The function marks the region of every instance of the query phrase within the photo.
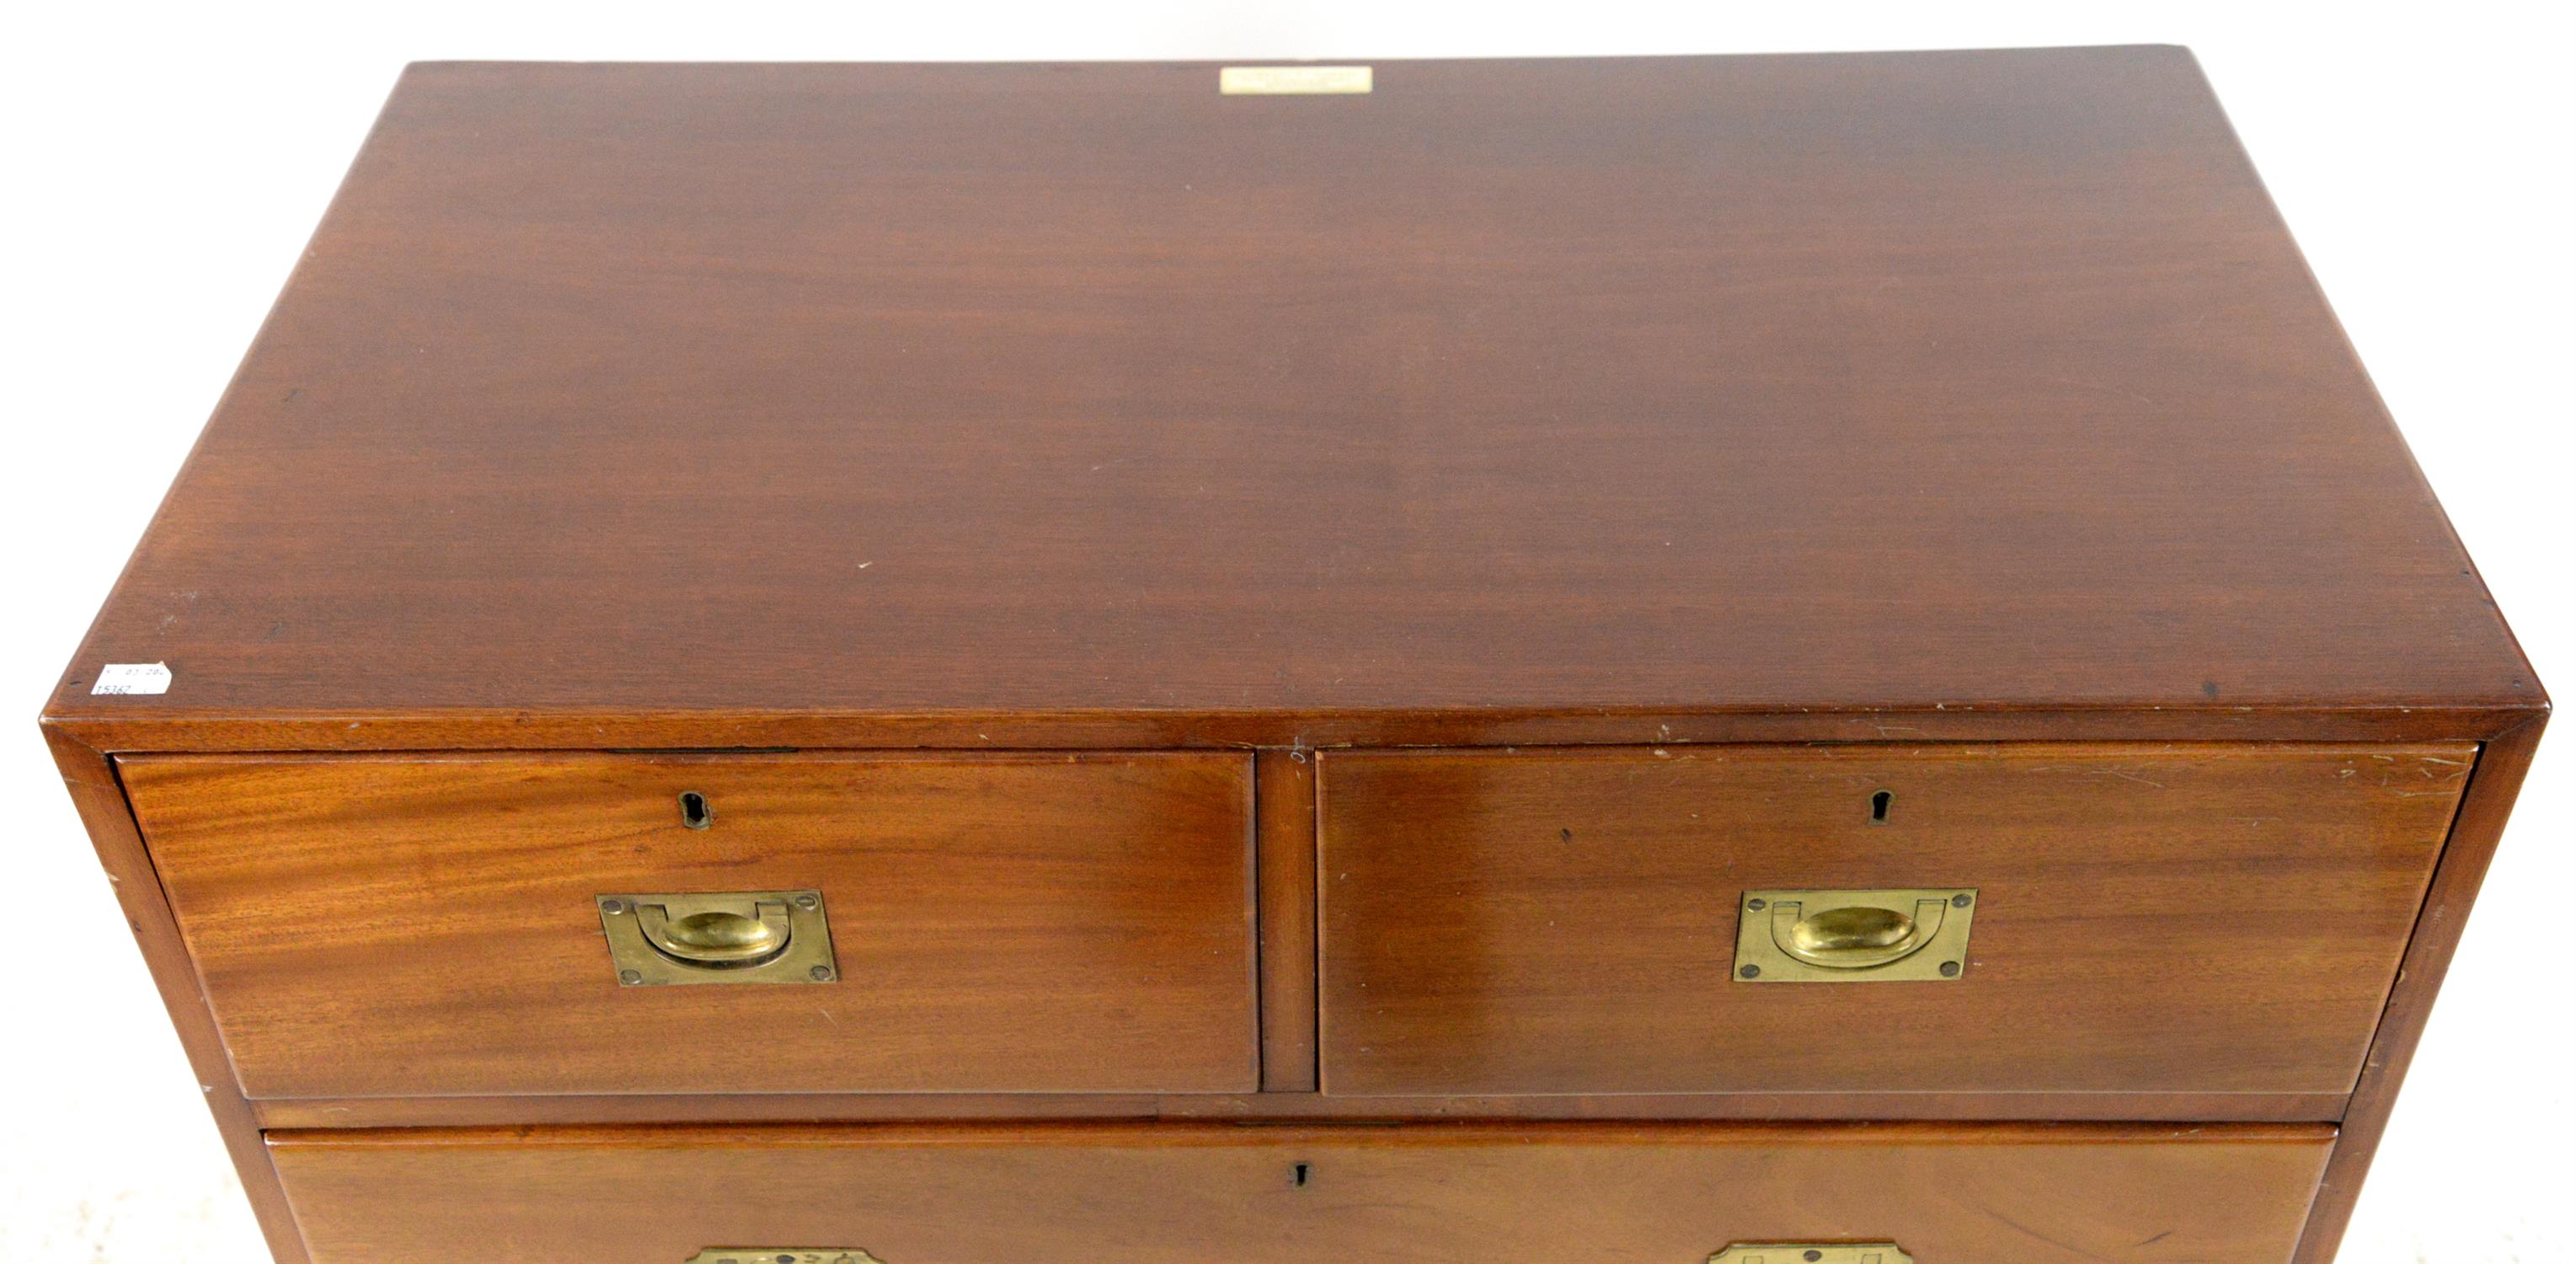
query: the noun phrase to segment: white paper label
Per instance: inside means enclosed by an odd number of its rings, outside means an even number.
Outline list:
[[[154,695],[166,693],[172,682],[172,673],[163,662],[147,664],[109,664],[104,667],[91,691],[91,695]]]
[[[1263,66],[1259,67],[1225,67],[1220,69],[1220,94],[1231,95],[1370,94],[1373,88],[1373,68],[1369,66]]]

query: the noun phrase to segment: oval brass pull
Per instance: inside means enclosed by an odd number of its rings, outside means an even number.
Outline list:
[[[756,903],[749,914],[727,910],[704,910],[673,919],[662,905],[640,905],[636,911],[640,931],[651,946],[669,958],[685,964],[718,969],[735,969],[759,965],[784,954],[792,940],[792,928],[785,904]]]
[[[1924,948],[1938,932],[1947,906],[1946,901],[1920,901],[1914,914],[1887,907],[1860,905],[1829,908],[1802,915],[1803,906],[1792,902],[1773,906],[1773,936],[1781,950],[1808,964],[1830,969],[1869,969],[1898,961]]]
[[[1916,921],[1894,909],[1873,909],[1862,904],[1845,909],[1825,909],[1819,914],[1809,914],[1788,927],[1788,939],[1780,946],[1803,962],[1846,971],[1868,971],[1871,965],[1885,965],[1921,948],[1926,938]]]

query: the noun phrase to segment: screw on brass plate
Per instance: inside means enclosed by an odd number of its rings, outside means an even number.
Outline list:
[[[620,971],[619,976],[621,983],[629,985],[641,984],[643,977],[639,971],[631,970]]]
[[[1951,961],[1940,964],[1939,971],[1944,978],[1955,978],[1961,973],[1961,966],[1959,962]]]
[[[1813,1262],[1822,1260],[1822,1251],[1814,1249],[1810,1249],[1803,1252],[1802,1258],[1806,1261]]]
[[[1761,968],[1757,965],[1747,964],[1739,968],[1740,976],[1747,979],[1758,978],[1761,973]]]
[[[819,965],[812,968],[809,972],[809,977],[817,981],[829,981],[833,976],[832,967]]]
[[[694,791],[680,793],[679,798],[684,827],[703,831],[711,826],[713,815],[711,804],[704,794]]]
[[[797,896],[795,902],[798,908],[808,910],[816,909],[819,903],[818,898],[811,894]]]
[[[1747,902],[1747,908],[1751,911],[1760,911],[1767,907],[1766,900],[1758,899],[1752,899]]]
[[[1969,906],[1972,902],[1972,898],[1969,894],[1961,893],[1953,897],[1951,902],[1954,907],[1964,908]]]
[[[601,902],[601,908],[603,912],[612,915],[621,914],[626,911],[625,906],[622,901],[612,899]]]

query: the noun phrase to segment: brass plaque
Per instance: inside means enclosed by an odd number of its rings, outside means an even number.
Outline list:
[[[1746,892],[1738,905],[1739,929],[1732,978],[1741,983],[1958,981],[1968,970],[1967,948],[1978,892],[1973,888],[1841,890],[1759,890]]]
[[[1373,88],[1373,68],[1369,66],[1296,66],[1228,67],[1220,69],[1220,93],[1225,95],[1369,94]]]
[[[1708,1264],[1911,1264],[1912,1257],[1895,1243],[1749,1243],[1732,1245],[1710,1257]]]
[[[818,889],[722,893],[606,894],[594,897],[618,983],[623,986],[714,984],[814,984],[835,982],[838,976],[822,894]]]
[[[885,1264],[866,1251],[852,1248],[745,1247],[707,1248],[684,1264]]]

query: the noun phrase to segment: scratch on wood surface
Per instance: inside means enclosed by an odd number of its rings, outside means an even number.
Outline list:
[[[2145,776],[2122,768],[2111,767],[2088,770],[2091,775],[2115,777],[2160,789],[2165,788],[2163,784]]]

